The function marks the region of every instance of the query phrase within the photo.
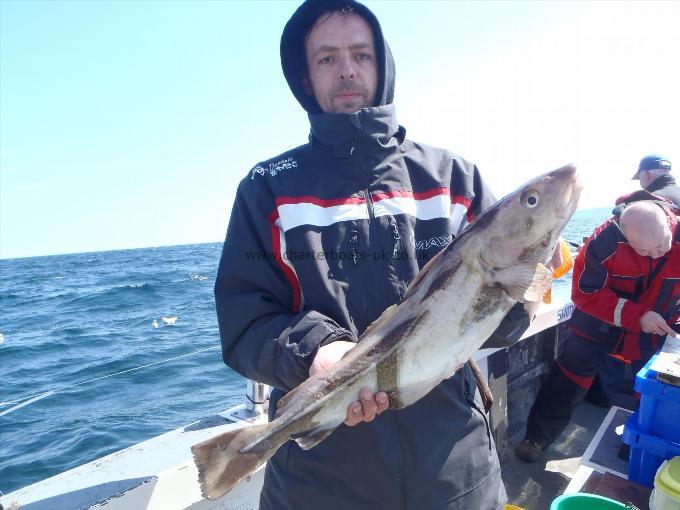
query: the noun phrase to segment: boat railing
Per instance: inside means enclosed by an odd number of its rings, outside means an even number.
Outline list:
[[[248,379],[246,389],[246,407],[254,416],[258,416],[267,412],[267,406],[269,397],[270,389],[268,385]]]

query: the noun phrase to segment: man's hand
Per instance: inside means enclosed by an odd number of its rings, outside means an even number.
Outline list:
[[[647,311],[640,319],[640,327],[643,332],[661,335],[665,335],[667,334],[672,337],[676,337],[676,334],[666,322],[662,316],[656,312],[652,311]]]
[[[360,400],[351,403],[348,407],[346,425],[353,426],[363,421],[370,422],[378,415],[385,411],[389,406],[389,400],[386,392],[378,392],[375,396],[369,388],[363,388],[360,393]],[[319,348],[311,365],[309,371],[310,377],[319,371],[324,370],[331,366],[338,361],[351,349],[357,345],[352,342],[338,340]]]
[[[345,354],[348,351],[357,345],[356,343],[342,340],[338,340],[319,348],[309,369],[309,375],[310,377],[322,370],[326,369],[341,359]]]

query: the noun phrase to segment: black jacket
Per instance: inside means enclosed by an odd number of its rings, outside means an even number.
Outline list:
[[[387,307],[399,301],[419,269],[494,200],[475,165],[447,151],[412,142],[397,123],[393,104],[383,104],[351,114],[319,114],[307,96],[301,103],[310,113],[311,134],[309,143],[255,165],[238,187],[217,277],[215,293],[224,361],[242,375],[274,386],[269,408],[287,391],[305,380],[318,347],[344,337],[355,340]],[[373,421],[350,428],[343,425],[313,449],[303,452],[293,440],[281,447],[267,465],[260,506],[261,510],[346,509],[497,509],[505,498],[498,461],[486,417],[475,397],[475,383],[467,365],[424,398],[400,412],[387,411]],[[316,8],[320,2],[305,2],[287,26],[302,30],[296,16],[316,20],[302,8]],[[377,97],[388,98],[393,87],[393,74],[386,77]],[[385,54],[381,74],[394,66],[384,43]],[[343,0],[342,5],[352,4],[362,14],[366,7]],[[371,19],[375,34],[380,34],[376,19]],[[295,39],[285,31],[282,41]],[[284,71],[288,56],[282,49]],[[291,88],[298,96],[301,90],[292,83]]]

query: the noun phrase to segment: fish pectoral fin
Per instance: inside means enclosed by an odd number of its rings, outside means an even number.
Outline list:
[[[312,448],[318,444],[331,434],[335,429],[334,427],[329,429],[314,429],[310,431],[299,437],[295,437],[295,440],[298,444],[303,450],[308,450]]]
[[[494,271],[494,281],[503,287],[506,292],[515,300],[523,302],[533,302],[540,301],[543,295],[550,289],[552,280],[552,272],[544,265],[540,263],[526,263],[512,266]]]

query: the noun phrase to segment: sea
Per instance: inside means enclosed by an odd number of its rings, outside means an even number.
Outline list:
[[[223,364],[220,353],[213,289],[222,243],[216,243],[0,260],[0,492],[5,494],[241,403],[245,394],[245,380]],[[610,215],[611,208],[577,211],[562,235],[569,241],[579,243]],[[555,289],[568,295],[570,274],[555,282]]]

